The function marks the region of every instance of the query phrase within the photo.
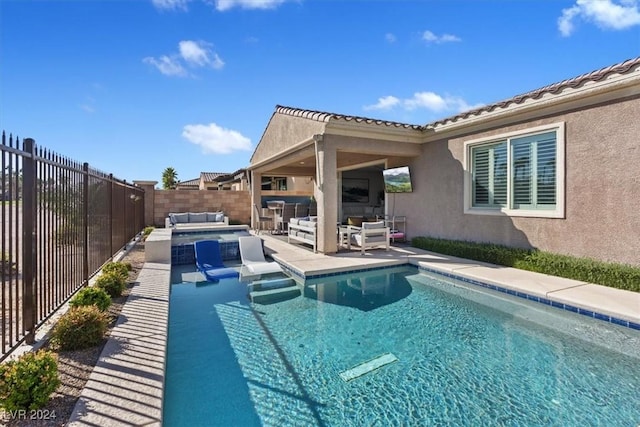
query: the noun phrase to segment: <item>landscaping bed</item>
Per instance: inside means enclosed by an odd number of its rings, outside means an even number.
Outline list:
[[[56,352],[60,384],[49,401],[43,408],[32,412],[28,411],[24,414],[11,414],[5,413],[0,420],[1,425],[10,426],[63,426],[67,424],[77,400],[101,354],[102,350],[136,280],[138,275],[144,264],[144,242],[138,242],[134,247],[130,249],[121,261],[131,265],[125,290],[120,297],[113,298],[108,310],[111,320],[105,338],[100,345],[83,350],[71,351],[62,351]],[[48,343],[42,347],[48,349]]]

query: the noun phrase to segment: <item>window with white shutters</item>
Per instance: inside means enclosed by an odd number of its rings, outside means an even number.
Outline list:
[[[521,216],[544,216],[559,217],[565,214],[563,201],[564,189],[563,171],[564,165],[564,124],[559,124],[523,134],[514,134],[487,141],[474,141],[466,143],[467,160],[465,166],[468,171],[469,183],[465,187],[465,212],[470,213],[491,214],[491,212]]]

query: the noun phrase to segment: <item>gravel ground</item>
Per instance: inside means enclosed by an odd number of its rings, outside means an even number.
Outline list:
[[[106,342],[106,338],[100,346],[78,351],[72,351],[58,352],[58,371],[61,384],[52,395],[48,404],[40,410],[17,415],[13,417],[6,413],[0,420],[2,426],[32,426],[43,427],[62,426],[66,425],[81,391],[86,383],[95,365]],[[144,263],[144,242],[139,242],[126,254],[122,261],[131,263],[132,269],[129,274],[127,287],[121,297],[113,299],[109,312],[113,319],[107,333],[108,337],[127,298]]]

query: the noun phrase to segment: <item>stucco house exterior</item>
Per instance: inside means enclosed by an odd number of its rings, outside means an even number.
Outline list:
[[[318,208],[318,251],[331,254],[337,250],[336,224],[342,221],[346,204],[341,194],[344,179],[355,179],[367,184],[370,196],[360,203],[366,208],[378,207],[388,215],[406,215],[406,231],[409,237],[421,236],[494,243],[617,262],[640,265],[640,61],[639,57],[425,125],[414,125],[311,110],[277,106],[250,160],[252,204],[261,202],[261,176],[288,176],[309,177]],[[413,193],[387,194],[381,201],[382,169],[409,165]]]

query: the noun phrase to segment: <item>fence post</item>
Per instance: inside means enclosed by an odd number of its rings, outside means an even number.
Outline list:
[[[109,231],[108,233],[109,237],[109,252],[112,257],[114,252],[113,249],[113,225],[114,211],[113,188],[114,184],[113,183],[113,178],[114,180],[113,174],[109,174],[108,198],[110,206],[109,217],[109,227],[108,225]]]
[[[34,291],[34,273],[36,262],[35,223],[35,141],[30,138],[26,138],[23,143],[23,149],[25,153],[22,166],[22,177],[23,181],[22,190],[22,232],[23,254],[22,272],[23,274],[23,325],[26,343],[31,344],[35,343],[36,303],[36,295]]]
[[[89,236],[88,231],[89,202],[89,165],[86,161],[83,165],[83,230],[84,234],[83,245],[83,283],[88,286],[89,276],[89,247],[88,240]]]

